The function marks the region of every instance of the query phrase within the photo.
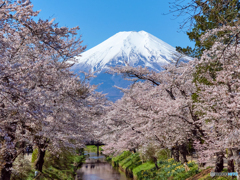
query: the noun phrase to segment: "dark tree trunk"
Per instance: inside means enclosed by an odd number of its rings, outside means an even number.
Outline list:
[[[157,164],[157,158],[155,157],[153,158],[155,165],[156,169],[160,169],[159,168]]]
[[[232,149],[230,147],[228,150],[228,172],[234,172],[234,161],[235,160],[231,159],[233,155]]]
[[[128,150],[131,151],[129,152],[136,153],[136,148],[132,148]]]
[[[97,146],[97,156],[99,156],[99,145],[95,145]]]
[[[1,180],[10,180],[11,176],[12,161],[12,157],[13,158],[11,154],[6,154],[8,155],[5,155],[4,159],[6,163],[2,169],[1,170]]]
[[[26,144],[25,142],[20,142],[19,148],[23,149],[22,152],[23,156],[25,154],[25,150]]]
[[[1,180],[10,180],[11,176],[11,174],[12,170],[11,170],[13,163],[17,156],[18,155],[16,151],[16,147],[14,145],[13,149],[6,149],[2,158],[4,165],[2,163],[1,174]],[[11,139],[10,141],[4,142],[7,143],[11,143],[15,145],[14,143],[13,143],[15,139],[16,125],[17,124],[13,123],[8,126],[5,127],[6,132],[9,132],[8,135]]]
[[[175,161],[177,162],[181,161],[179,159],[179,150],[178,146],[174,146],[172,149],[172,154],[174,158]]]
[[[223,170],[223,152],[218,152],[220,153],[216,153],[216,155],[215,168],[214,172],[222,172]]]
[[[79,151],[79,155],[84,155],[84,148],[80,148]]]
[[[201,167],[203,167],[207,164],[205,163],[200,163],[199,166]]]
[[[10,180],[11,176],[11,171],[12,173],[11,169],[13,165],[13,163],[17,157],[21,154],[22,154],[23,150],[24,149],[21,149],[18,151],[17,152],[15,147],[13,151],[15,153],[10,153],[9,150],[6,150],[3,157],[3,161],[5,165],[0,169],[1,173],[0,171],[0,180]]]
[[[182,164],[183,164],[188,162],[186,157],[187,155],[187,149],[185,144],[183,144],[179,146],[180,158]]]
[[[42,168],[44,163],[44,159],[46,150],[41,150],[43,149],[38,147],[38,157],[35,164],[35,169],[38,171],[42,172]]]

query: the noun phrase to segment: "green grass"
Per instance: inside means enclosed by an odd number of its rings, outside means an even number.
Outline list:
[[[149,161],[143,163],[141,160],[139,153],[135,153],[133,154],[127,151],[126,151],[121,154],[117,156],[112,158],[112,161],[115,166],[119,166],[129,175],[133,176],[139,180],[144,179],[166,179],[171,176],[173,175],[177,175],[178,174],[178,178],[183,179],[186,177],[190,176],[190,174],[194,172],[195,174],[195,169],[187,173],[190,173],[188,174],[183,174],[181,178],[181,176],[179,176],[179,173],[184,172],[185,172],[184,166],[179,163],[174,162],[173,159],[167,160],[162,160],[158,162],[158,164],[161,169],[157,170],[154,163]],[[194,166],[196,169],[195,164],[191,163],[193,164],[189,164],[190,168]],[[160,159],[166,159],[164,158],[166,157],[162,158]]]
[[[84,149],[89,152],[97,152],[97,146],[93,145],[89,145],[84,148]],[[104,147],[103,146],[99,146],[99,150],[100,152],[104,150],[100,147]]]
[[[158,161],[158,163],[159,169],[156,169],[155,164],[149,161],[133,169],[133,176],[139,180],[150,180],[168,179],[169,177],[173,177],[174,180],[184,180],[198,173],[198,165],[193,162],[189,162],[188,165],[190,169],[190,171],[186,172],[184,167],[180,162],[176,162],[172,159],[167,159],[169,160],[162,160]]]
[[[133,154],[129,151],[125,151],[123,152],[119,155],[115,157],[112,158],[112,164],[114,167],[118,167],[120,162],[126,158],[130,155]]]
[[[159,169],[156,169],[155,165],[153,162],[149,161],[143,163],[141,160],[139,153],[134,153],[134,154],[128,151],[125,151],[119,155],[115,157],[109,157],[109,160],[113,160],[112,161],[113,166],[119,167],[128,175],[134,176],[137,180],[161,180],[159,179],[168,180],[171,176],[173,180],[185,180],[190,177],[192,177],[197,174],[201,172],[201,169],[199,172],[198,167],[198,165],[193,161],[189,161],[187,164],[190,169],[187,173],[185,170],[185,167],[180,162],[176,162],[172,159],[166,159],[164,154],[164,158],[161,157],[161,160],[158,160],[158,165]],[[232,178],[230,177],[218,177],[212,178],[209,174],[199,180],[208,180],[212,179],[219,180],[232,180]],[[228,172],[225,168],[223,172]],[[233,179],[236,180],[236,178]]]
[[[124,170],[128,169],[132,170],[136,167],[142,164],[142,162],[140,158],[139,153],[134,153],[136,154],[132,154],[120,162],[119,164]]]
[[[31,161],[33,164],[36,160],[38,155],[38,149],[34,149],[32,155],[32,159]]]
[[[122,166],[128,162],[131,162],[132,158],[132,154],[130,154],[130,155],[126,157],[126,158],[119,162],[119,166],[124,167]]]
[[[62,152],[54,155],[47,151],[46,152],[44,159],[43,172],[38,176],[37,180],[61,179],[62,180],[74,180],[78,164],[79,166],[85,160],[85,156],[80,156],[75,153],[73,153],[67,149],[62,149]],[[34,179],[35,169],[34,165],[35,166],[34,162],[36,161],[38,153],[38,149],[34,149],[31,162],[23,158],[21,154],[16,160],[14,166],[16,166],[20,173],[16,174],[12,173],[11,180],[32,180]]]
[[[184,167],[180,162],[176,162],[172,159],[168,159],[167,161],[164,154],[164,158],[161,158],[158,162],[159,169],[156,169],[155,165],[153,162],[149,161],[143,163],[141,160],[139,153],[136,153],[132,154],[132,153],[128,151],[124,151],[124,152],[117,156],[112,158],[112,165],[118,167],[119,165],[121,169],[124,170],[127,175],[129,175],[133,176],[139,180],[152,180],[167,179],[172,176],[174,180],[184,180],[198,173],[198,165],[194,162],[189,162],[188,165],[190,169],[190,171],[186,172]]]
[[[80,156],[76,154],[74,154],[67,149],[63,149],[61,153],[59,153],[57,158],[56,153],[54,156],[47,151],[46,152],[44,159],[43,171],[37,179],[40,180],[56,179],[67,180],[73,180],[75,176],[75,170],[76,172],[78,166],[82,164],[85,160],[85,156],[84,155]],[[34,168],[34,163],[37,158],[38,151],[36,148],[33,152],[32,156],[33,172],[35,171]],[[34,175],[32,172],[26,179],[28,180],[33,179]]]
[[[133,169],[137,167],[142,164],[142,162],[140,158],[139,153],[133,153],[135,154],[131,154],[121,161],[120,160],[119,165],[121,168],[128,176],[132,177],[133,175]]]
[[[151,162],[147,162],[145,163],[141,164],[143,165],[137,166],[137,167],[133,169],[133,175],[136,176],[137,176],[137,175],[139,172],[149,170],[155,167],[155,164]]]

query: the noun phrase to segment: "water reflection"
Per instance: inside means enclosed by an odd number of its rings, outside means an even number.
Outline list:
[[[112,167],[109,163],[105,161],[105,156],[97,156],[97,154],[93,152],[87,153],[89,152],[84,152],[89,155],[88,156],[88,157],[83,165],[77,172],[76,180],[131,180],[131,178],[127,178],[125,174]]]

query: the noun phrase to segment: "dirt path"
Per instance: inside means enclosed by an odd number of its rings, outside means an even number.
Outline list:
[[[194,176],[187,179],[185,180],[197,180],[205,176],[211,172],[212,170],[212,168],[208,168],[210,169],[206,169],[199,173]]]

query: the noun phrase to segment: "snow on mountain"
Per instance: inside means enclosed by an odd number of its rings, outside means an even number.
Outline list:
[[[175,48],[166,43],[154,36],[144,31],[138,31],[140,32],[132,31],[124,31],[116,34],[111,37],[98,45],[83,53],[77,58],[78,62],[71,68],[76,74],[80,71],[84,71],[88,72],[91,68],[92,71],[97,71],[97,77],[92,79],[90,83],[93,84],[100,84],[97,90],[100,92],[109,94],[107,96],[110,100],[115,101],[122,97],[123,93],[119,90],[113,86],[115,85],[124,88],[126,88],[132,83],[121,78],[121,76],[108,74],[105,73],[109,66],[113,67],[117,65],[125,65],[125,61],[130,65],[135,67],[139,66],[148,67],[155,71],[160,71],[162,70],[161,66],[171,62],[175,59],[178,54],[175,49]],[[189,61],[191,58],[184,58],[183,61]]]
[[[124,65],[126,60],[131,66],[136,66],[140,65],[142,66],[146,66],[158,72],[161,68],[161,65],[168,63],[175,58],[173,55],[177,53],[174,47],[173,47],[154,36],[144,31],[138,31],[140,32],[132,31],[125,31],[123,32],[119,32],[103,42],[87,51],[82,53],[78,58],[78,61],[73,68],[74,71],[79,69],[84,70],[88,70],[90,69],[94,71],[98,70],[101,71],[108,68],[108,66]]]

